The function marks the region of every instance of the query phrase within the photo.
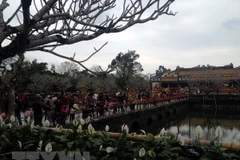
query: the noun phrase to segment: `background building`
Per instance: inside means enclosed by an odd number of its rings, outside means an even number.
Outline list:
[[[198,88],[199,92],[203,92],[203,90],[217,90],[220,92],[239,92],[240,88],[240,67],[238,67],[234,68],[232,64],[228,65],[215,67],[217,66],[200,66],[189,68],[185,68],[177,67],[174,71],[166,70],[157,75],[159,82],[160,87],[167,88],[186,88],[184,87],[193,88]],[[153,79],[151,77],[151,83],[153,83]]]

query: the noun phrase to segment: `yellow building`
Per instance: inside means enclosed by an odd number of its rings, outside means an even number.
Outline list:
[[[161,73],[161,75],[158,75],[159,82],[160,86],[165,87],[171,87],[173,88],[178,87],[182,87],[193,86],[199,84],[206,85],[210,83],[214,83],[219,85],[217,86],[236,86],[236,85],[240,86],[240,67],[234,68],[231,64],[226,66],[217,67],[213,66],[209,66],[205,67],[206,66],[199,67],[201,66],[190,68],[183,68],[177,67],[177,69],[173,71],[169,71],[169,70],[166,71]]]

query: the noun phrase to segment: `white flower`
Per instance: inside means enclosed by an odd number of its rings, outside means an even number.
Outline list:
[[[84,119],[80,118],[80,124],[82,125],[86,124],[85,123]]]
[[[125,124],[124,123],[121,127],[121,131],[125,130],[124,129]]]
[[[143,130],[139,130],[145,135],[146,135],[146,132]]]
[[[3,121],[3,119],[0,114],[0,125]]]
[[[218,126],[215,131],[215,137],[219,138],[220,139],[222,137],[223,133],[223,131],[221,127],[219,126]]]
[[[10,128],[12,128],[12,124],[10,123],[6,125]]]
[[[101,150],[103,146],[101,145],[100,144],[99,150]]]
[[[49,120],[47,120],[43,122],[43,126],[46,127],[50,126],[50,124]]]
[[[30,124],[31,120],[30,116],[28,116],[27,119],[27,124]]]
[[[82,132],[82,125],[79,125],[77,130],[78,132]]]
[[[49,153],[50,152],[52,151],[52,147],[51,143],[48,143],[45,147],[45,151]]]
[[[105,131],[108,132],[109,130],[109,126],[107,124],[105,127]]]
[[[74,126],[76,126],[80,123],[75,119],[74,118],[73,122],[72,122]]]
[[[92,128],[92,124],[89,124],[88,127],[88,129],[91,129]]]
[[[60,131],[64,130],[63,129],[62,125],[60,125],[59,128]]]
[[[237,140],[235,139],[233,139],[231,143],[233,145],[237,143]]]
[[[15,122],[16,119],[15,116],[11,115],[10,120],[11,122]]]
[[[73,159],[74,157],[74,153],[70,151],[67,152],[67,156],[68,158],[67,159]],[[71,157],[72,158],[70,158],[70,157]],[[61,158],[60,157],[60,159],[61,159]]]
[[[43,141],[41,141],[43,140],[39,141],[38,146],[40,148],[42,148],[42,145]]]
[[[240,141],[240,133],[238,133],[235,137],[234,139],[237,141]]]
[[[2,127],[6,125],[4,121],[3,121],[0,126]]]
[[[126,125],[123,126],[123,131],[127,132],[125,133],[128,134],[129,132],[129,127]]]
[[[18,142],[18,145],[21,150],[22,148],[22,144],[19,140]]]
[[[198,139],[202,137],[203,135],[203,130],[199,124],[195,129],[195,133]]]
[[[89,134],[94,134],[95,133],[95,129],[93,128],[91,124],[88,125],[88,130]]]
[[[106,150],[107,153],[109,153],[113,152],[113,148],[111,147],[107,147]]]
[[[10,70],[8,71],[12,70],[12,69],[11,65],[8,64],[5,66],[6,70]]]
[[[165,128],[162,128],[161,132],[160,130],[160,136],[164,136],[166,132]]]
[[[91,119],[90,120],[90,116],[88,116],[85,121],[87,123],[89,123]]]
[[[31,127],[31,131],[32,131],[34,127],[34,123],[32,122],[30,126]]]
[[[178,140],[181,146],[182,144],[182,147],[185,143],[185,142],[181,134],[179,133],[177,137]]]
[[[146,153],[146,150],[143,148],[142,147],[139,151],[139,157],[143,157]]]

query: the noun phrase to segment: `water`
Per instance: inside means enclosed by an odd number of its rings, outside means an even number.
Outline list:
[[[203,131],[203,135],[201,139],[204,140],[213,140],[215,137],[215,131],[218,126],[222,127],[223,132],[223,136],[218,139],[223,142],[227,142],[231,143],[231,142],[240,131],[240,120],[236,119],[220,119],[201,117],[195,117],[189,116],[181,120],[177,123],[172,125],[166,129],[169,133],[173,134],[177,135],[175,134],[181,133],[182,136],[187,139],[197,139],[195,129],[199,124],[202,127]],[[240,144],[239,141],[238,144]]]

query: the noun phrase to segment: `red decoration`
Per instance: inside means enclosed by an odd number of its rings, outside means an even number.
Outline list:
[[[1,115],[3,120],[7,119],[8,117],[9,116],[5,113],[1,113],[3,114]]]

